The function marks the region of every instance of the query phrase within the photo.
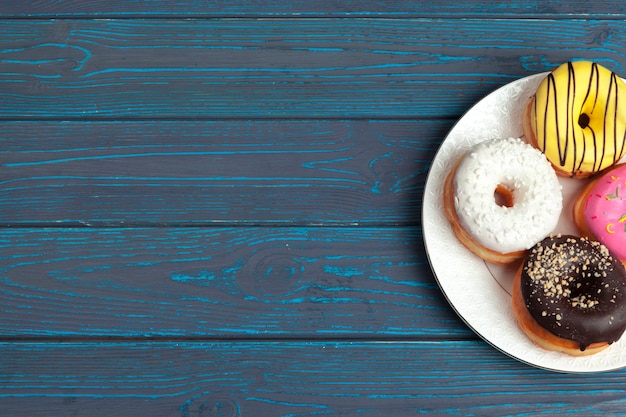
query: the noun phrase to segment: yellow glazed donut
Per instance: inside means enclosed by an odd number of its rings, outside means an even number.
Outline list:
[[[626,128],[626,83],[612,71],[588,60],[564,63],[549,74],[541,81],[535,94],[529,101],[524,112],[523,127],[526,140],[542,151],[553,165],[559,175],[571,177],[588,177],[613,165],[622,158],[625,152]]]

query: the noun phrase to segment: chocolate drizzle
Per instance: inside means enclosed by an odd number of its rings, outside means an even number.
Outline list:
[[[584,133],[587,129],[591,134],[593,139],[594,161],[592,168],[592,172],[598,171],[601,167],[596,165],[596,161],[602,161],[604,157],[604,146],[598,144],[596,133],[593,128],[589,126],[590,116],[583,112],[587,118],[586,126],[581,126],[583,129],[583,140],[584,138]],[[595,88],[595,91],[599,91],[600,81],[600,76],[597,64],[593,63],[591,67],[591,71],[589,76],[587,92],[583,101],[583,103],[587,103],[592,93],[592,88]],[[593,94],[593,104],[589,114],[593,115],[597,105],[598,94]],[[602,155],[598,159],[597,150],[601,148]],[[605,111],[604,127],[606,130],[606,113]],[[581,163],[577,169],[579,169],[584,159],[581,158]]]
[[[543,92],[536,95],[534,114],[537,124],[534,129],[537,136],[537,145],[546,155],[551,162],[574,176],[581,172],[596,172],[616,163],[623,156],[626,144],[626,131],[618,105],[619,95],[619,86],[624,84],[616,74],[593,62],[579,61],[566,63],[550,73],[542,83]],[[586,81],[579,78],[588,75]]]
[[[621,141],[621,146],[619,152],[616,152],[616,155],[620,154],[614,158],[614,162],[618,161],[624,153],[626,142],[626,132],[622,132],[622,137],[619,139],[618,134],[617,123],[614,123],[613,129],[614,147],[617,151],[619,141]],[[619,110],[618,103],[619,96],[618,85],[618,78],[615,73],[611,73],[611,85],[615,90],[613,108],[615,109],[616,117]],[[607,102],[607,108],[608,106],[608,100]]]
[[[626,328],[626,271],[621,262],[614,258],[604,246],[597,242],[568,235],[559,235],[546,238],[531,249],[522,269],[521,282],[521,289],[528,311],[538,324],[559,337],[578,342],[582,351],[595,342],[605,342],[612,343],[618,340]]]
[[[574,106],[574,99],[576,96],[576,75],[572,63],[568,61],[568,73],[567,96],[566,115],[567,127],[565,135],[566,139],[562,155],[560,152],[560,162],[561,166],[565,165],[567,157],[567,147],[569,143],[569,139],[571,136],[572,140],[574,159],[573,164],[577,169],[581,166],[576,167],[576,158],[579,154],[577,151],[577,146],[580,141],[576,138],[576,131],[573,125],[573,117],[575,113]],[[582,143],[584,144],[584,133]],[[559,145],[562,143],[559,139]]]

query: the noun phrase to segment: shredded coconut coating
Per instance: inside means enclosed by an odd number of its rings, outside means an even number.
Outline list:
[[[544,238],[554,230],[558,222],[562,209],[562,191],[556,173],[543,153],[518,138],[506,138],[479,143],[468,152],[459,165],[455,177],[455,207],[462,226],[483,246],[500,253],[506,253],[528,249]],[[512,191],[513,203],[512,207],[501,206],[497,204],[494,195],[497,186],[503,186]]]

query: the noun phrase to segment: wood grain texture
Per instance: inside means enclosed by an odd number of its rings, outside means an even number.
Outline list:
[[[3,20],[0,24],[0,119],[33,118],[352,118],[457,118],[481,97],[504,84],[521,77],[550,69],[572,58],[584,58],[597,61],[622,75],[626,73],[626,22],[622,20],[591,20],[367,19],[323,19],[69,20]]]
[[[517,18],[521,16],[549,18],[601,16],[607,18],[623,18],[626,14],[626,5],[621,1],[528,1],[501,2],[481,1],[409,2],[400,0],[388,1],[377,0],[371,1],[346,0],[339,2],[327,0],[312,1],[294,0],[290,2],[233,0],[226,1],[172,0],[107,1],[65,0],[32,0],[26,3],[7,1],[0,2],[0,17],[42,18],[49,17],[165,17],[239,17],[243,16],[262,17],[287,16],[291,17],[330,16],[358,17],[367,16],[392,17],[432,17],[453,16],[461,18],[480,16],[481,17]]]
[[[281,121],[233,120],[229,121],[82,122],[4,122],[0,131],[0,165],[2,172],[0,195],[0,224],[11,226],[32,224],[117,225],[147,225],[232,224],[310,225],[419,224],[425,179],[436,149],[453,122],[448,120],[426,121]]]
[[[246,416],[379,416],[384,415],[487,416],[621,416],[625,407],[626,371],[583,376],[556,374],[532,368],[511,359],[480,342],[431,343],[427,342],[308,342],[118,343],[0,343],[0,406],[6,415],[50,416],[63,415],[94,417],[117,415],[148,415],[153,417]]]
[[[439,144],[457,119],[480,98],[512,80],[549,69],[573,58],[590,59],[626,76],[626,5],[622,2],[545,1],[513,2],[294,1],[288,2],[236,0],[213,2],[191,0],[117,1],[36,0],[27,2],[0,1],[0,416],[124,416],[177,417],[238,416],[401,416],[423,414],[450,416],[623,416],[626,409],[626,370],[581,376],[550,373],[515,361],[477,338],[448,305],[428,265],[419,218],[426,174]]]
[[[0,336],[105,337],[195,337],[326,338],[331,337],[372,338],[418,338],[472,337],[471,333],[452,312],[433,279],[426,257],[419,229],[397,228],[238,228],[64,229],[0,229]]]

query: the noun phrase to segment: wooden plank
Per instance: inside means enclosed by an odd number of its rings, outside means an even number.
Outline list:
[[[417,224],[420,218],[423,187],[430,163],[438,146],[452,124],[451,120],[419,121],[295,121],[232,120],[228,121],[86,122],[3,122],[0,132],[0,166],[3,170],[0,185],[0,225],[78,224],[101,225],[232,224],[310,225]]]
[[[0,343],[0,405],[5,415],[133,416],[139,414],[155,417],[238,416],[267,416],[362,415],[366,416],[427,414],[464,416],[543,415],[585,415],[620,416],[626,406],[626,371],[584,375],[557,374],[533,368],[515,361],[479,341],[438,343],[426,342],[242,342],[193,343],[179,341],[167,343],[120,343],[96,342],[74,343]]]
[[[167,16],[192,17],[223,17],[326,16],[362,17],[367,16],[396,17],[487,17],[514,18],[522,16],[529,17],[573,17],[604,16],[612,18],[623,18],[626,14],[626,5],[621,1],[570,1],[566,2],[546,1],[503,2],[481,1],[412,2],[400,1],[365,1],[349,0],[338,2],[323,0],[313,2],[305,0],[252,2],[245,0],[216,1],[210,2],[194,0],[169,0],[109,1],[105,2],[78,0],[34,0],[26,3],[5,1],[0,3],[0,17],[42,18],[75,17],[159,17]]]
[[[401,228],[259,228],[41,229],[0,229],[0,335],[15,337],[229,337],[325,338],[329,337],[376,338],[407,337],[411,338],[474,337],[452,311],[435,282],[427,261],[420,230]]]
[[[572,58],[596,60],[623,75],[626,64],[626,20],[582,20],[362,19],[317,19],[73,20],[2,20],[0,27],[0,118],[226,118],[456,118],[480,98],[501,85],[521,77],[550,69]]]

